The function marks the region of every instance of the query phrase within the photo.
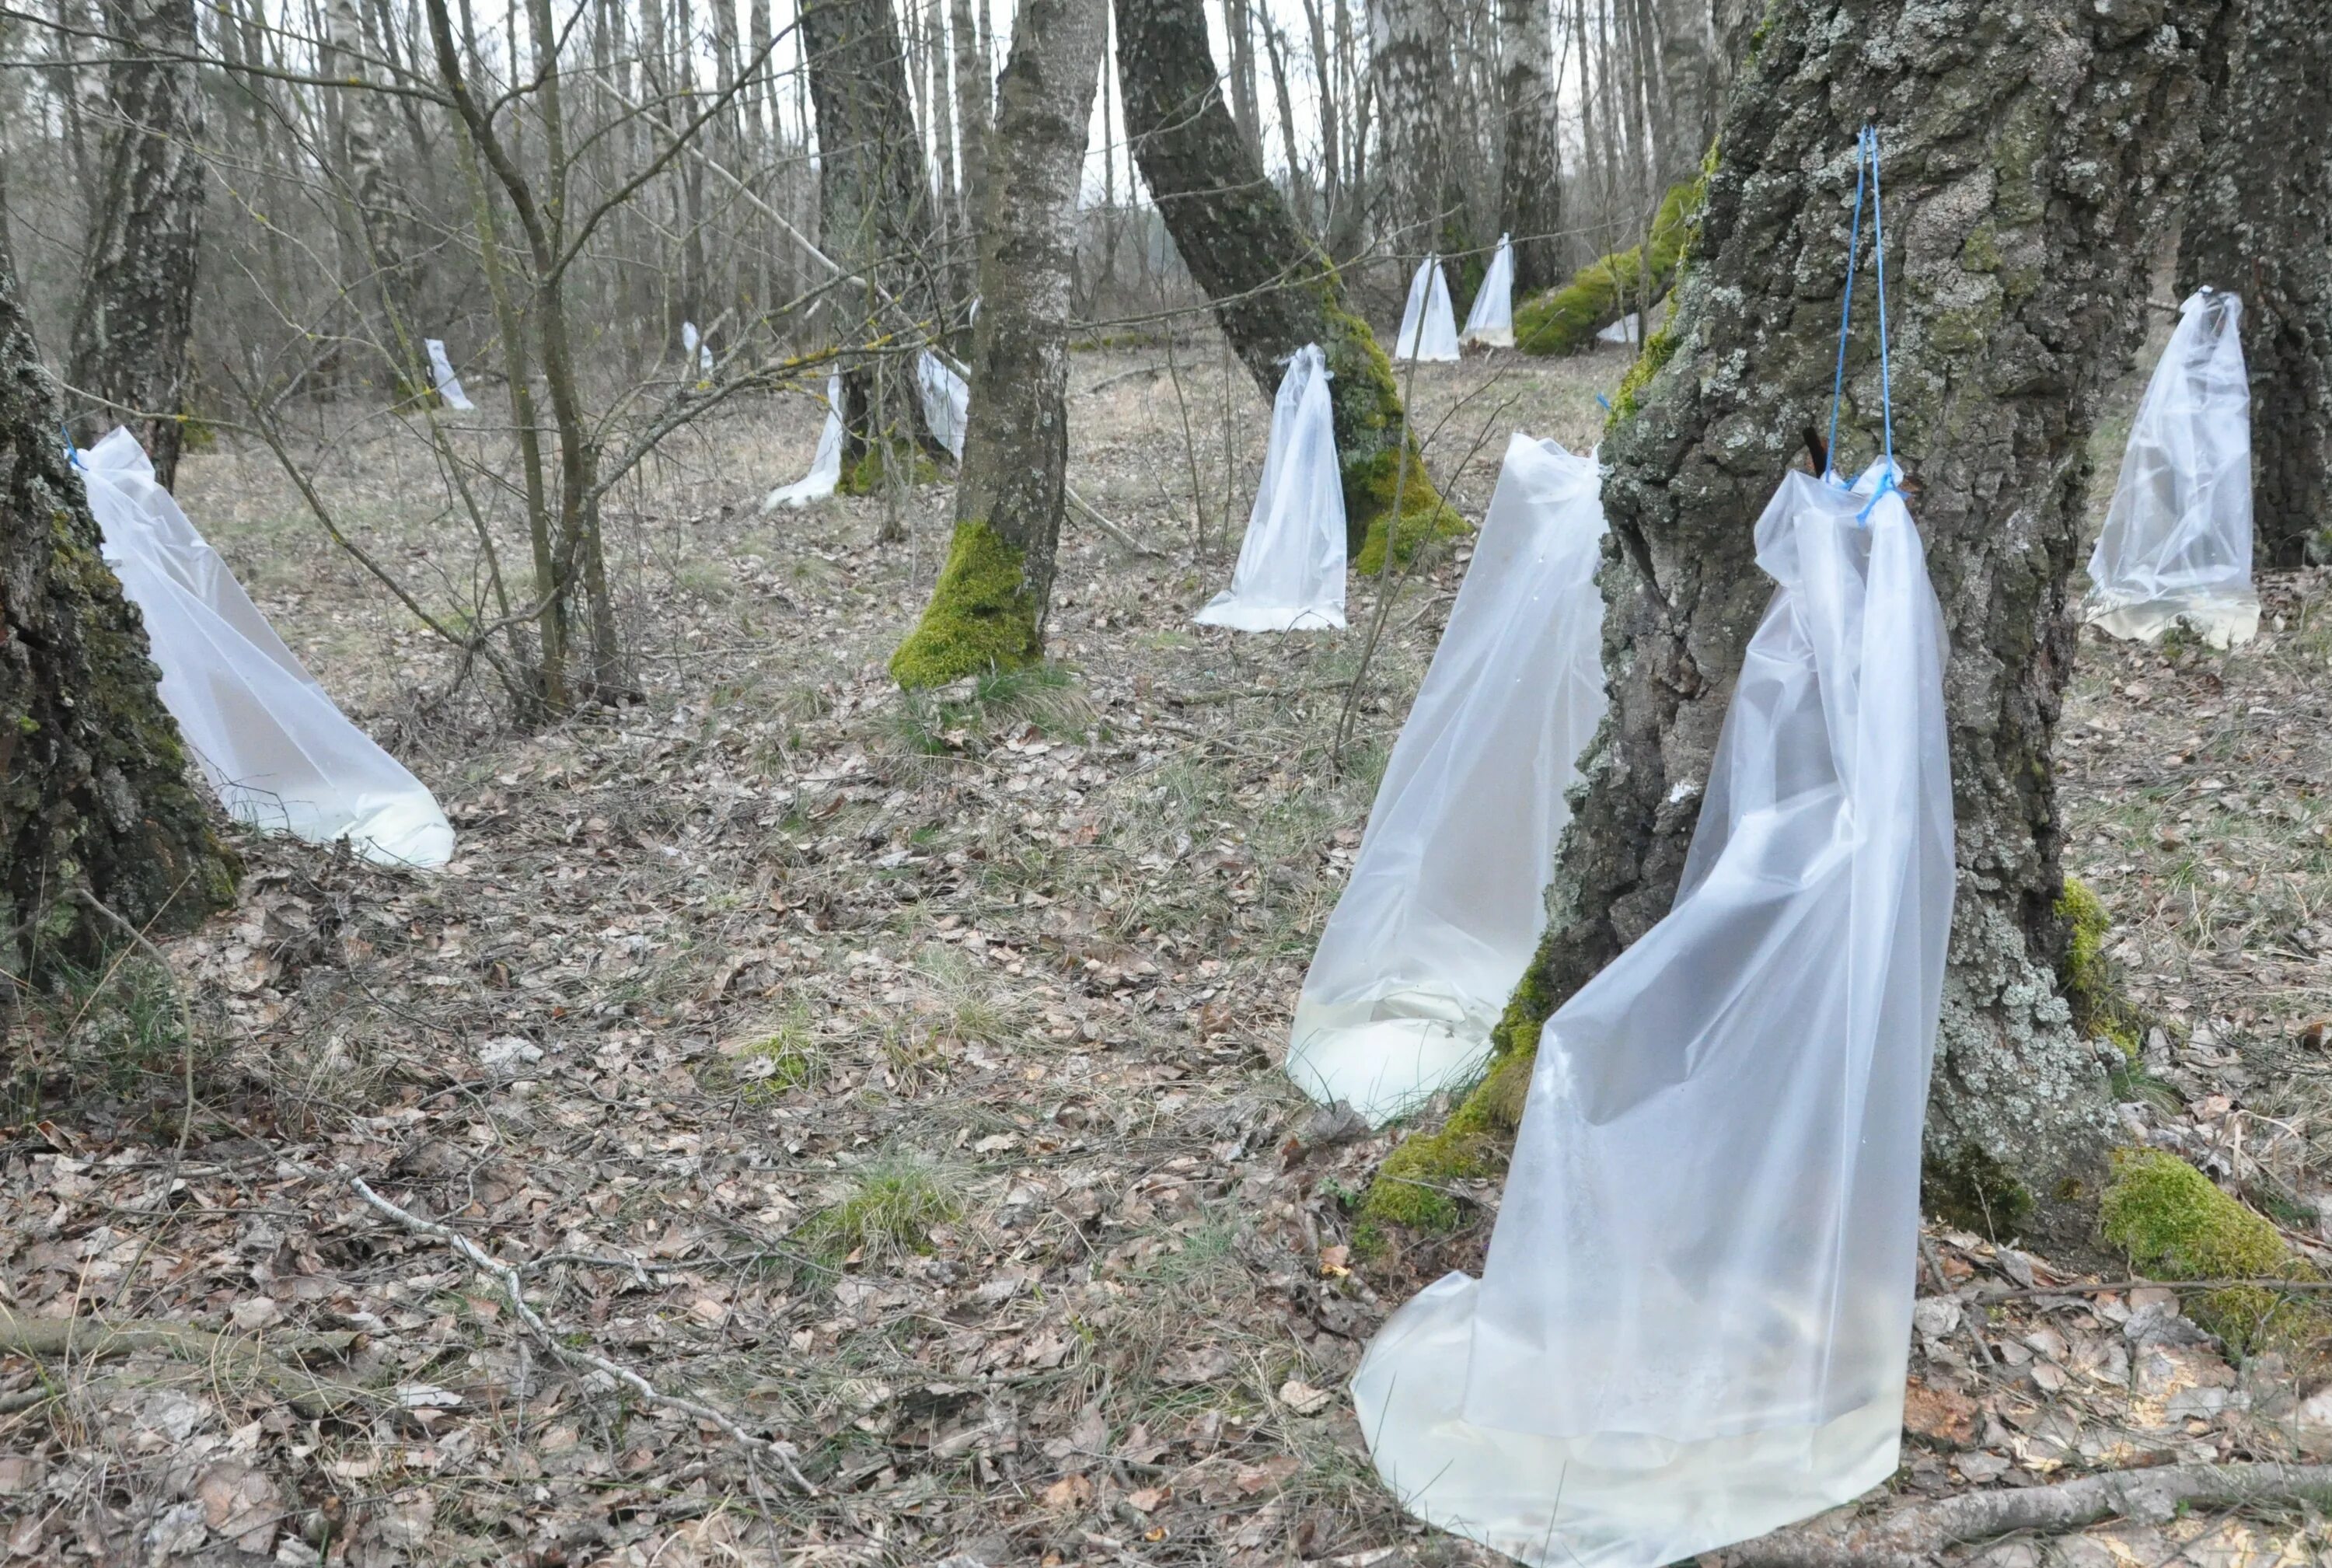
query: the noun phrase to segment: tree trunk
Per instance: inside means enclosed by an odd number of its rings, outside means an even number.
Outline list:
[[[175,722],[161,705],[143,626],[100,556],[100,531],[58,440],[59,411],[17,298],[14,272],[0,257],[0,977],[41,976],[61,959],[88,962],[119,934],[78,897],[91,895],[135,927],[183,928],[233,899],[233,861],[216,840]]]
[[[2262,564],[2287,568],[2332,558],[2332,14],[2307,0],[2242,0],[2242,31],[2211,120],[2185,218],[2178,272],[2182,293],[2208,283],[2242,296],[2242,342],[2252,391],[2251,437],[2257,553]]]
[[[205,188],[203,163],[196,148],[204,135],[203,100],[192,56],[197,43],[193,0],[117,0],[106,7],[106,27],[119,38],[107,75],[111,110],[119,120],[105,139],[102,189],[92,218],[71,341],[70,377],[76,387],[147,416],[135,422],[162,484],[174,484],[188,394],[188,361]],[[117,409],[99,409],[76,419],[77,438],[85,442],[125,420]]]
[[[1783,470],[1824,423],[1831,380],[1859,122],[1868,106],[1883,131],[1896,445],[1954,645],[1946,676],[1960,878],[1928,1124],[1927,1196],[1940,1213],[2006,1237],[2031,1222],[2052,1237],[2072,1234],[2067,1200],[2088,1194],[2111,1124],[2098,1048],[2076,1034],[2056,979],[2066,947],[2051,755],[2063,683],[2076,645],[2066,587],[2080,546],[2090,435],[2104,380],[2123,363],[2139,328],[2146,256],[2201,92],[2201,69],[2224,43],[2226,0],[2162,12],[2096,7],[2089,0],[2034,0],[2021,8],[1946,0],[1906,12],[1881,0],[1778,0],[1733,99],[1676,318],[1623,390],[1602,446],[1612,554],[1603,571],[1605,668],[1613,700],[1554,867],[1547,932],[1500,1026],[1492,1075],[1438,1139],[1416,1140],[1387,1163],[1388,1175],[1496,1166],[1508,1142],[1543,1022],[1576,989],[1662,916],[1672,902],[1744,647],[1772,588],[1754,563],[1753,525]],[[1867,274],[1849,389],[1848,473],[1873,454],[1880,413]],[[1418,1187],[1381,1181],[1371,1208],[1396,1222],[1419,1213]]]
[[[1266,399],[1275,397],[1286,359],[1306,344],[1319,344],[1327,357],[1348,530],[1355,563],[1363,571],[1381,564],[1399,475],[1402,407],[1391,368],[1363,319],[1347,308],[1337,272],[1298,226],[1240,137],[1222,98],[1199,0],[1117,0],[1118,55],[1127,132],[1139,167],[1186,267],[1214,302],[1218,322]],[[1415,456],[1413,437],[1396,530],[1403,551],[1429,531],[1462,528]]]
[[[356,225],[355,239],[360,247],[352,272],[364,283],[349,290],[357,298],[372,300],[380,316],[374,328],[380,349],[392,361],[394,376],[423,375],[410,345],[399,346],[408,315],[404,246],[400,236],[395,182],[389,171],[378,118],[378,94],[362,83],[366,76],[361,24],[353,0],[322,0],[329,74],[356,85],[339,94],[341,148],[340,174]]]
[[[1409,260],[1435,250],[1464,251],[1464,215],[1457,201],[1450,157],[1448,87],[1451,67],[1447,20],[1439,0],[1367,0],[1372,45],[1371,68],[1381,129],[1376,210],[1378,235],[1397,255]]]
[[[965,221],[959,226],[976,240],[980,215],[984,211],[985,155],[990,115],[990,86],[985,64],[984,41],[976,29],[971,0],[949,0],[951,27],[954,40],[953,63],[957,120],[961,129],[961,210]]]
[[[1039,657],[1063,509],[1067,445],[1065,405],[1070,295],[1075,249],[1075,201],[1102,52],[1104,0],[1022,0],[1000,93],[990,205],[981,229],[981,313],[975,330],[970,419],[957,496],[954,541],[922,619],[891,660],[894,676],[909,688],[942,684],[989,668],[1025,664]]]
[[[1715,24],[1711,0],[1657,0],[1661,83],[1665,93],[1665,121],[1669,127],[1667,153],[1657,178],[1662,186],[1692,177],[1716,134],[1721,105],[1716,91]]]
[[[1553,286],[1561,275],[1563,259],[1561,177],[1548,0],[1501,0],[1500,110],[1502,115],[1502,224],[1513,238],[1515,295],[1525,298]]]

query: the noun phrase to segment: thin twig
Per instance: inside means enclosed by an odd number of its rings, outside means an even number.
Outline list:
[[[743,1448],[773,1457],[794,1485],[806,1496],[817,1496],[817,1489],[801,1473],[794,1460],[795,1447],[788,1441],[754,1437],[723,1412],[699,1401],[663,1392],[634,1371],[597,1353],[568,1344],[526,1301],[519,1271],[494,1259],[463,1234],[444,1225],[421,1218],[380,1196],[360,1177],[343,1166],[340,1172],[358,1196],[376,1210],[410,1230],[443,1242],[498,1285],[521,1320],[556,1359],[599,1372],[629,1389],[651,1406],[672,1409],[717,1428]]]

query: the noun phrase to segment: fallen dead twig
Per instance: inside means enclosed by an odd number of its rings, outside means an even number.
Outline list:
[[[1064,490],[1066,500],[1078,509],[1106,535],[1128,550],[1139,555],[1154,558],[1162,557],[1164,552],[1142,543],[1107,517],[1065,482]]]
[[[817,1489],[801,1473],[795,1461],[793,1445],[783,1440],[760,1438],[745,1431],[731,1417],[699,1401],[661,1391],[637,1372],[609,1359],[567,1343],[525,1299],[520,1271],[495,1259],[457,1230],[414,1214],[379,1195],[360,1177],[344,1168],[341,1172],[352,1189],[369,1207],[410,1230],[444,1243],[498,1286],[520,1319],[554,1357],[563,1362],[597,1371],[627,1388],[652,1407],[667,1408],[693,1417],[717,1429],[748,1451],[766,1454],[776,1459],[788,1479],[806,1496],[817,1496]]]
[[[1926,1568],[1945,1548],[2021,1532],[2063,1533],[2114,1517],[2161,1524],[2183,1509],[2292,1502],[2332,1489],[2332,1467],[2259,1462],[2211,1466],[2173,1466],[2107,1472],[2050,1486],[1967,1493],[1900,1506],[1856,1518],[1843,1510],[1742,1544],[1725,1554],[1733,1568]]]
[[[190,1324],[152,1320],[118,1320],[96,1317],[31,1318],[0,1305],[0,1352],[41,1360],[98,1362],[149,1351],[247,1374],[276,1392],[303,1416],[318,1419],[366,1397],[366,1390],[320,1378],[298,1364],[298,1358],[312,1355],[339,1359],[360,1346],[361,1336],[352,1332],[292,1334],[263,1343],[209,1331]]]

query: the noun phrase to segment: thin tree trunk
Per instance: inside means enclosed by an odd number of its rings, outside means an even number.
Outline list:
[[[1247,0],[1222,0],[1228,49],[1232,116],[1249,151],[1259,164],[1263,158],[1263,147],[1252,34],[1252,23]]]
[[[119,0],[106,10],[106,27],[119,39],[107,79],[115,123],[105,140],[103,184],[91,221],[71,341],[70,375],[74,386],[143,416],[135,422],[163,485],[172,485],[181,450],[205,189],[199,146],[204,131],[204,107],[192,55],[197,44],[194,0]],[[84,442],[125,419],[117,408],[88,411],[76,423]]]
[[[1525,298],[1553,285],[1563,273],[1561,176],[1548,0],[1501,0],[1502,223],[1514,240],[1515,294]]]
[[[984,35],[975,24],[972,0],[949,0],[951,26],[956,42],[953,60],[957,120],[961,129],[961,231],[975,237],[984,202],[985,161],[990,111],[989,83],[986,69]]]
[[[1296,221],[1316,234],[1316,220],[1312,211],[1309,184],[1296,141],[1296,129],[1280,32],[1267,14],[1262,19],[1262,27],[1273,79],[1284,159],[1287,167],[1287,196]]]
[[[1953,643],[1946,694],[1961,873],[1929,1116],[1928,1201],[1956,1222],[2060,1238],[2086,1233],[2064,1200],[2090,1195],[2111,1122],[2098,1047],[2077,1037],[2056,980],[2066,946],[2051,755],[2061,693],[2075,645],[2067,581],[2079,556],[2091,434],[2103,386],[2140,328],[2146,258],[2201,97],[2201,70],[2224,43],[2229,0],[2196,0],[2166,26],[2076,0],[2031,0],[2020,8],[1945,0],[1907,13],[1884,0],[1778,0],[1731,103],[1700,233],[1668,336],[1675,355],[1639,391],[1627,393],[1602,446],[1613,556],[1603,572],[1605,668],[1613,700],[1553,868],[1548,931],[1500,1026],[1493,1074],[1441,1140],[1417,1140],[1387,1162],[1388,1176],[1496,1167],[1520,1108],[1541,1027],[1550,1012],[1665,913],[1676,890],[1744,644],[1772,588],[1754,563],[1753,525],[1782,471],[1825,418],[1836,346],[1837,300],[1809,297],[1810,281],[1844,273],[1856,130],[1867,109],[1883,130],[1896,445]],[[1872,456],[1880,418],[1874,344],[1859,333],[1842,473]],[[1382,1180],[1371,1203],[1384,1219],[1417,1214],[1393,1190]]]
[[[2243,348],[2251,378],[2254,516],[2259,559],[2279,568],[2332,559],[2332,13],[2308,0],[2242,0],[2243,33],[2212,119],[2185,216],[2178,271],[2182,293],[2208,283],[2241,295]]]
[[[1338,209],[1344,198],[1342,155],[1342,138],[1338,112],[1340,91],[1334,59],[1328,43],[1323,0],[1303,0],[1317,93],[1322,156],[1320,209],[1314,218],[1317,231],[1324,235],[1333,229]],[[1328,0],[1341,6],[1343,0]]]
[[[378,117],[378,95],[361,84],[370,73],[364,61],[362,25],[353,0],[324,0],[322,11],[329,61],[327,74],[358,85],[337,94],[343,179],[355,220],[359,273],[366,281],[358,296],[372,301],[378,316],[374,325],[378,341],[393,362],[392,378],[418,369],[398,340],[409,315],[396,183],[390,173]]]
[[[1185,265],[1215,305],[1217,320],[1265,397],[1274,397],[1287,358],[1307,344],[1318,344],[1327,357],[1348,530],[1358,565],[1380,559],[1397,483],[1408,476],[1399,506],[1400,547],[1454,519],[1411,448],[1410,462],[1400,462],[1400,400],[1389,364],[1364,320],[1348,309],[1337,273],[1297,225],[1243,141],[1222,98],[1199,0],[1117,0],[1119,62],[1128,134],[1140,169]]]
[[[118,934],[77,896],[91,896],[135,927],[182,928],[232,901],[234,862],[216,840],[176,724],[160,703],[144,626],[100,558],[100,531],[56,435],[60,414],[17,296],[13,267],[0,252],[0,978],[44,976],[59,961],[91,961]]]
[[[1692,177],[1716,134],[1722,105],[1717,97],[1716,43],[1712,0],[1656,0],[1662,85],[1665,94],[1665,118],[1672,127],[1669,153],[1658,176],[1662,187]]]
[[[1000,93],[990,204],[982,227],[981,299],[971,368],[971,404],[951,553],[922,621],[891,660],[894,676],[909,687],[939,685],[993,667],[1024,664],[1039,657],[1065,498],[1068,320],[1075,242],[1075,201],[1102,52],[1104,0],[1022,0]]]

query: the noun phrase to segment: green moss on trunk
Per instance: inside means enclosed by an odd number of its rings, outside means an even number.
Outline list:
[[[894,655],[889,666],[894,679],[905,689],[937,687],[992,669],[1014,668],[1035,663],[1040,655],[1037,598],[1025,579],[1025,551],[1008,543],[983,520],[967,520],[957,524],[948,557],[921,621]]]
[[[903,440],[889,443],[867,442],[857,460],[846,467],[837,482],[837,492],[850,497],[880,494],[885,487],[894,462],[903,471],[906,484],[912,487],[936,482],[943,475],[932,458]]]
[[[1596,332],[1668,293],[1697,222],[1706,187],[1706,175],[1672,186],[1664,196],[1645,243],[1600,258],[1579,270],[1570,282],[1524,302],[1513,312],[1516,343],[1525,352],[1542,355],[1569,354],[1590,347]]]
[[[1504,1172],[1526,1099],[1531,1075],[1532,1056],[1509,1054],[1496,1060],[1487,1075],[1439,1131],[1406,1139],[1384,1162],[1363,1203],[1354,1236],[1364,1255],[1381,1248],[1387,1227],[1437,1232],[1454,1229],[1461,1217],[1458,1202],[1446,1190],[1452,1181],[1493,1178]]]

